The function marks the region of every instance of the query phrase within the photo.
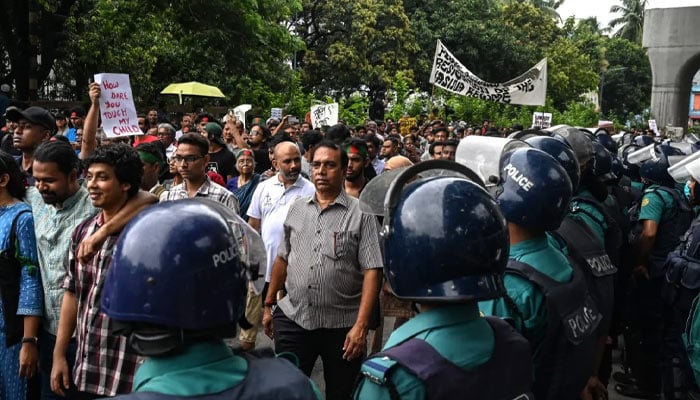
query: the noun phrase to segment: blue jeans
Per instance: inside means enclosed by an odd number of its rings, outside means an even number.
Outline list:
[[[41,400],[72,400],[74,397],[75,387],[72,378],[73,369],[75,361],[76,349],[76,344],[74,339],[70,340],[66,355],[69,371],[71,375],[70,389],[66,391],[66,397],[60,397],[52,392],[50,382],[54,347],[56,342],[56,336],[49,333],[42,329],[39,338],[39,353],[41,380]]]

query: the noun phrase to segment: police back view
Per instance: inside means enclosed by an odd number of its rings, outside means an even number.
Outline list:
[[[533,350],[534,380],[533,391],[537,399],[571,399],[579,397],[591,374],[595,342],[595,331],[602,318],[589,294],[581,270],[557,248],[549,242],[546,233],[558,227],[567,211],[572,192],[571,183],[564,168],[551,156],[537,149],[526,148],[504,153],[501,160],[500,193],[496,199],[508,222],[511,248],[504,281],[507,293],[504,299],[480,303],[480,308],[484,314],[501,316],[513,320],[517,328],[528,340]],[[530,185],[523,185],[526,180]]]
[[[502,273],[507,262],[508,240],[504,219],[492,197],[476,182],[479,178],[462,166],[448,161],[430,160],[406,169],[392,183],[386,198],[386,210],[384,222],[384,267],[389,283],[397,298],[419,302],[420,313],[393,332],[382,352],[366,360],[362,367],[362,376],[355,393],[357,399],[531,399],[531,366],[530,349],[526,340],[507,323],[497,318],[480,317],[477,301],[497,297],[503,293]],[[442,176],[422,178],[404,188],[404,184],[431,166],[464,170],[474,181],[461,176]],[[372,192],[382,177],[371,181],[364,193]]]
[[[253,250],[262,249],[259,237],[234,213],[219,203],[201,199],[187,199],[157,204],[144,211],[125,228],[116,247],[112,263],[105,281],[102,302],[102,310],[111,320],[114,333],[125,335],[137,353],[149,357],[137,371],[132,393],[118,398],[123,399],[161,400],[195,397],[210,400],[253,399],[316,399],[321,397],[313,384],[291,363],[283,359],[244,357],[234,355],[221,338],[235,335],[236,324],[244,313],[247,283],[246,266],[265,264]],[[159,226],[160,232],[157,238],[152,235],[154,226]]]

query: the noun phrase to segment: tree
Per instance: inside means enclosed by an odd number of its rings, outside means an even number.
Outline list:
[[[609,38],[606,44],[607,49],[606,56],[610,64],[604,73],[602,105],[606,116],[614,116],[621,121],[625,121],[630,113],[634,115],[641,114],[650,104],[652,77],[650,64],[645,51],[640,45],[621,38]]]
[[[557,11],[558,8],[563,4],[565,0],[506,0],[506,4],[521,3],[528,3],[532,5],[536,8],[540,10],[545,14],[558,21],[561,21],[561,17]]]
[[[5,81],[14,81],[16,89],[16,98],[22,101],[37,99],[37,90],[43,83],[49,74],[55,59],[61,55],[61,50],[67,38],[64,32],[66,18],[78,0],[6,0],[2,2],[3,12],[0,13],[0,37],[9,61],[9,75],[5,77]],[[41,63],[37,62],[40,57]]]
[[[294,23],[295,32],[305,41],[306,49],[297,55],[298,66],[303,69],[303,79],[307,89],[318,94],[336,94],[348,95],[358,90],[365,90],[373,93],[387,88],[397,72],[402,71],[408,75],[412,75],[410,63],[418,48],[409,32],[409,20],[404,10],[402,0],[338,0],[334,1],[304,0],[302,13]]]
[[[609,26],[612,30],[619,25],[620,27],[614,34],[615,37],[623,38],[641,45],[644,19],[644,11],[647,0],[622,0],[622,5],[615,5],[610,8],[611,13],[620,14],[622,15],[610,21]]]

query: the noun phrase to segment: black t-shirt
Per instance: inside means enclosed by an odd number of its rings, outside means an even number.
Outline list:
[[[255,167],[254,172],[260,174],[261,174],[273,167],[269,157],[268,145],[266,141],[259,150],[253,150],[254,155],[255,159]]]
[[[222,148],[221,150],[215,153],[209,153],[210,159],[209,165],[207,167],[207,171],[213,170],[219,174],[227,181],[229,176],[234,176],[236,171],[235,164],[236,163],[234,154],[226,148]]]

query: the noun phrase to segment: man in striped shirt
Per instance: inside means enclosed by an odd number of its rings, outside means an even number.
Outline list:
[[[378,292],[382,276],[377,219],[361,212],[358,200],[347,195],[343,189],[343,181],[348,162],[347,154],[336,144],[326,141],[317,144],[312,164],[312,178],[316,191],[313,196],[299,198],[291,205],[284,224],[284,238],[279,248],[273,267],[270,285],[265,299],[263,325],[268,336],[274,337],[276,353],[292,352],[299,358],[301,370],[309,376],[318,357],[322,357],[326,382],[326,399],[349,399],[365,352],[369,320]],[[284,287],[287,292],[278,294]]]

